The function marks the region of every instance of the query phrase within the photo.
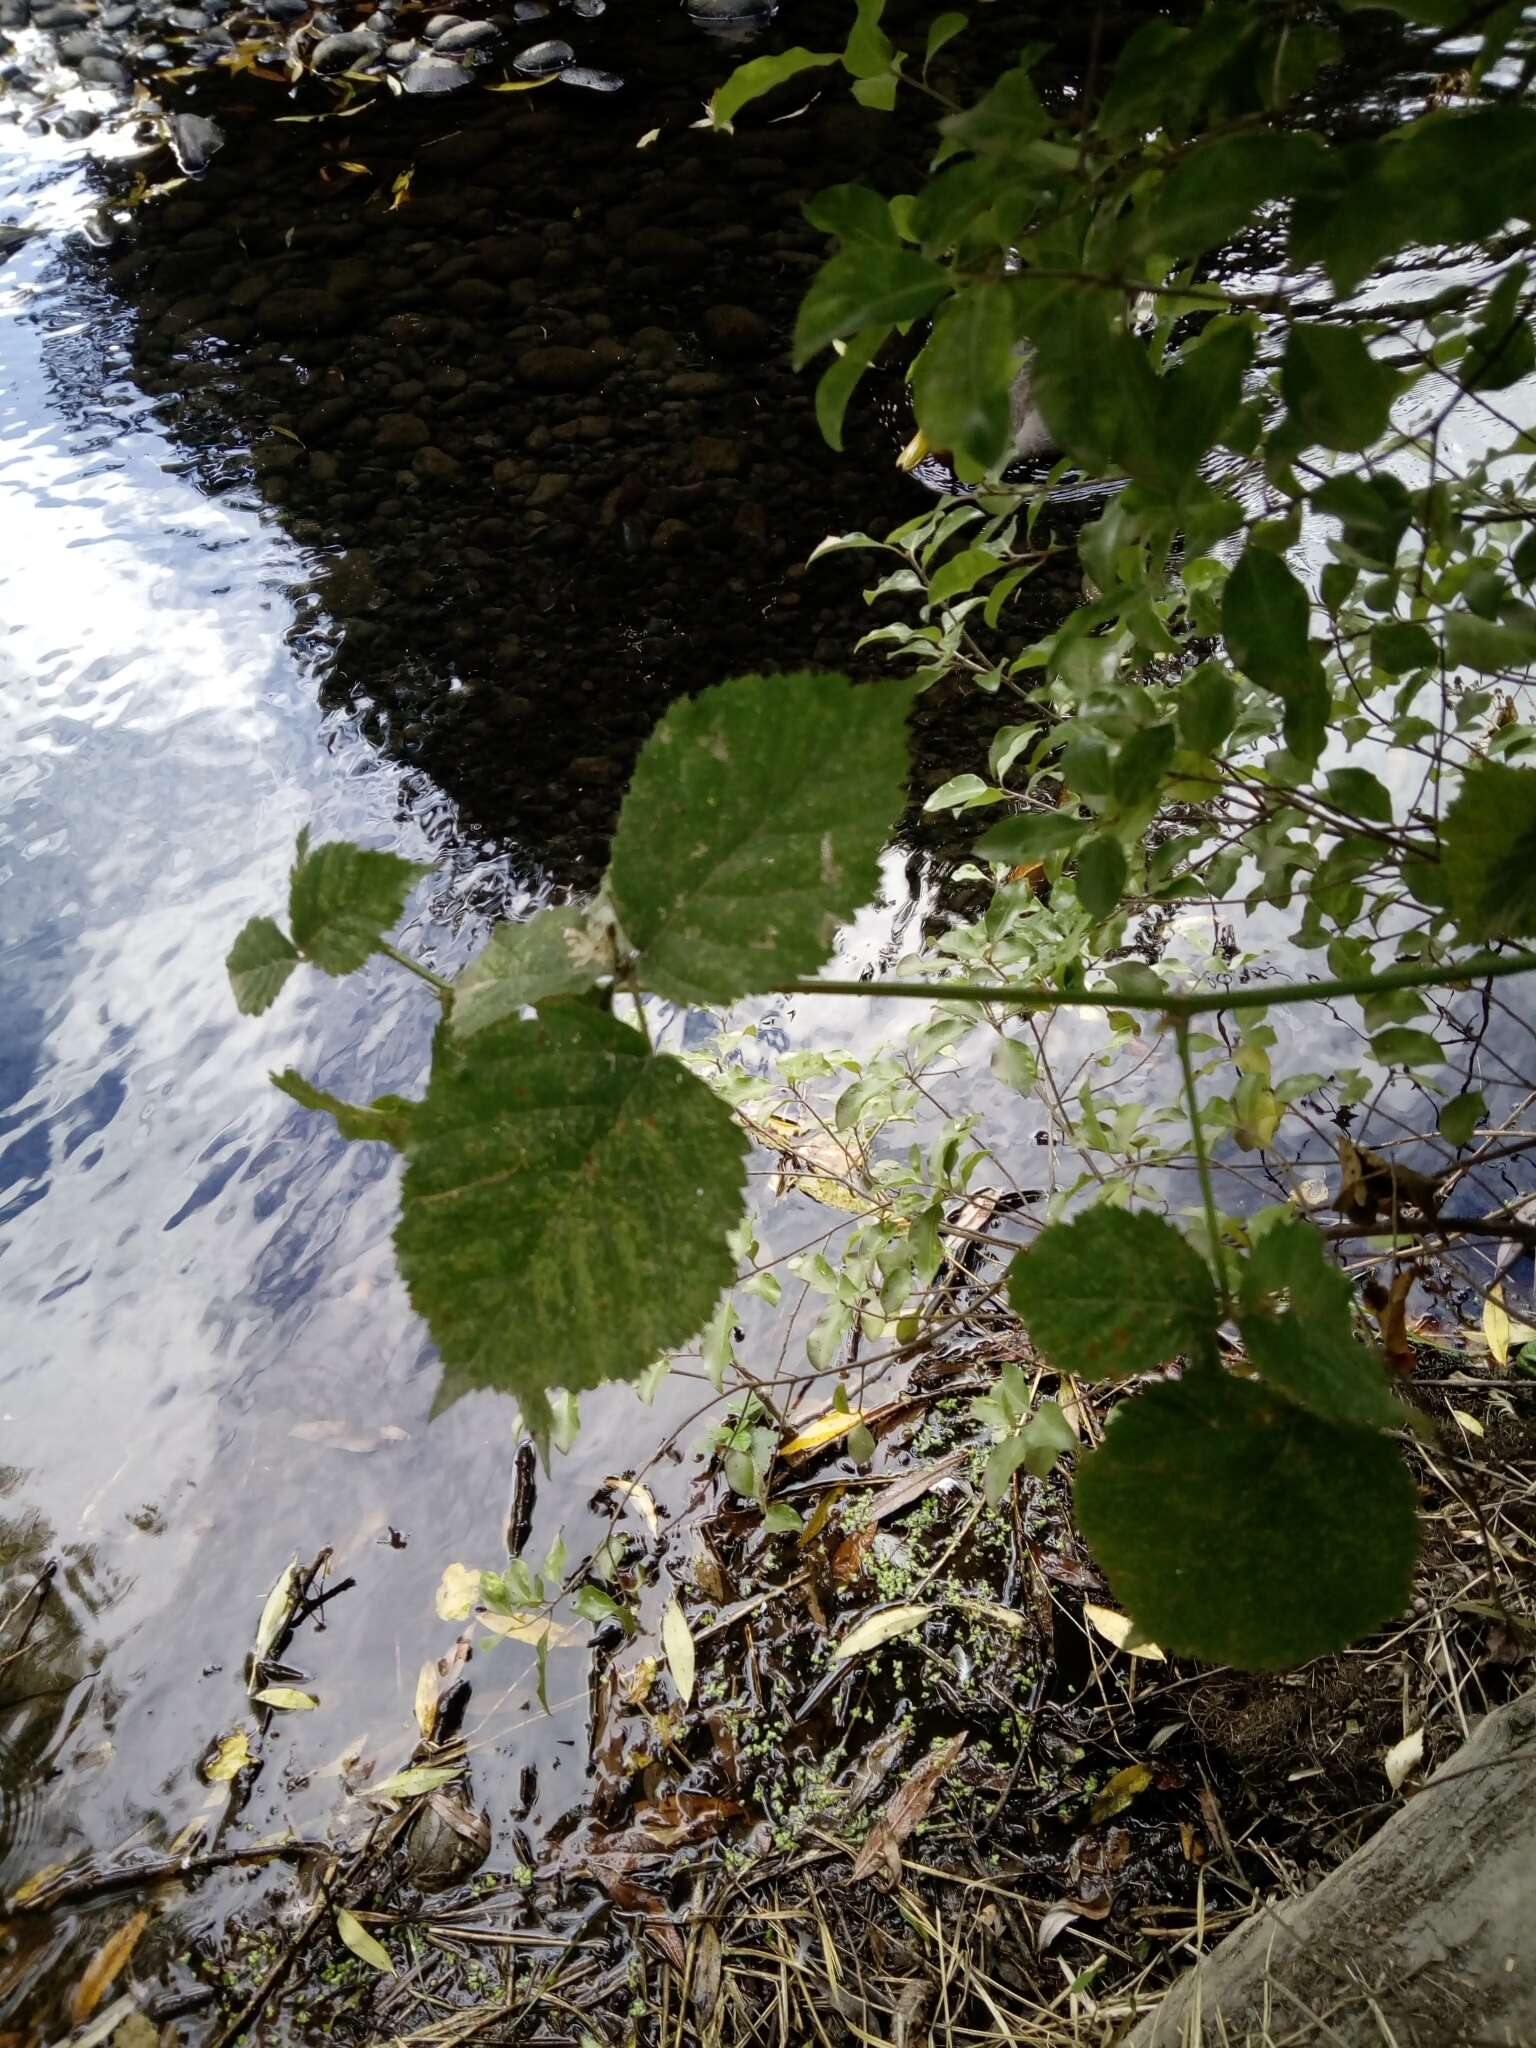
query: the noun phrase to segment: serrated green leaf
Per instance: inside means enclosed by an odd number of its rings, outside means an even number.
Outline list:
[[[1489,1115],[1487,1103],[1481,1091],[1474,1090],[1459,1095],[1442,1106],[1438,1119],[1438,1130],[1447,1141],[1459,1150],[1470,1143],[1479,1125]]]
[[[1150,1213],[1097,1208],[1068,1223],[1050,1225],[1012,1264],[1008,1297],[1031,1337],[1059,1369],[1087,1378],[1122,1377],[1160,1367],[1181,1352],[1200,1353],[1213,1343],[1219,1321],[1215,1285],[1203,1261],[1174,1225]]]
[[[456,979],[450,1016],[452,1030],[463,1038],[520,1010],[555,998],[578,995],[592,988],[607,969],[597,942],[589,932],[587,914],[579,905],[542,909],[525,922],[498,924],[483,948]]]
[[[660,1352],[686,1344],[705,1323],[734,1270],[724,1237],[743,1210],[745,1138],[714,1093],[675,1059],[652,1054],[636,1032],[600,1010],[561,1005],[532,1020],[508,1019],[459,1042],[439,1035],[431,1082],[409,1125],[397,1247],[402,1273],[444,1359],[445,1377],[438,1407],[477,1386],[516,1393],[530,1428],[548,1430],[553,1423],[548,1394],[641,1375]]]
[[[300,958],[297,950],[275,921],[266,917],[251,918],[239,933],[225,961],[238,1010],[244,1015],[260,1015],[270,1008]]]
[[[1391,1427],[1403,1423],[1407,1411],[1392,1397],[1380,1355],[1354,1340],[1351,1284],[1328,1259],[1317,1231],[1301,1221],[1281,1220],[1263,1233],[1241,1270],[1239,1326],[1251,1363],[1270,1384],[1326,1420],[1366,1427]]]
[[[753,59],[742,65],[716,90],[710,102],[710,114],[715,128],[727,128],[740,109],[806,70],[839,63],[837,52],[814,52],[802,47],[795,47],[778,53]]]
[[[362,848],[345,841],[328,842],[311,849],[303,838],[290,881],[290,924],[294,942],[302,956],[328,974],[340,976],[355,971],[377,950],[400,918],[412,886],[431,869],[390,853]]]
[[[1378,1433],[1329,1423],[1258,1384],[1206,1371],[1179,1382],[1155,1385],[1116,1409],[1102,1445],[1080,1460],[1073,1489],[1079,1525],[1118,1599],[1143,1633],[1170,1651],[1249,1669],[1285,1668],[1338,1649],[1399,1613],[1411,1595],[1416,1544],[1415,1488],[1392,1442]]]
[[[682,1002],[724,1002],[815,971],[829,957],[838,927],[875,894],[879,854],[901,813],[907,768],[906,720],[914,689],[909,683],[856,686],[840,675],[806,673],[736,679],[672,706],[640,756],[615,835],[609,884],[625,935],[640,955],[643,985]]]
[[[1442,826],[1442,864],[1450,904],[1463,938],[1478,940],[1536,934],[1536,770],[1514,768],[1499,762],[1481,761],[1471,766]]]
[[[1291,418],[1309,440],[1331,449],[1358,453],[1374,445],[1387,431],[1391,404],[1404,386],[1404,378],[1373,355],[1365,338],[1352,328],[1336,324],[1298,322],[1289,329],[1282,369],[1282,391]]]
[[[356,1141],[379,1140],[403,1149],[411,1114],[418,1105],[398,1096],[381,1097],[368,1106],[352,1103],[316,1087],[293,1068],[268,1076],[274,1086],[306,1109],[332,1114],[343,1137]]]

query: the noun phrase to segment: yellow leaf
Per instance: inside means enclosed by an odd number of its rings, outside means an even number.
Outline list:
[[[686,1707],[692,1698],[696,1669],[696,1653],[693,1637],[679,1602],[675,1596],[669,1602],[662,1616],[662,1637],[670,1673],[681,1703]]]
[[[436,1661],[429,1659],[422,1665],[417,1682],[414,1701],[414,1713],[422,1738],[430,1740],[436,1721],[438,1694],[438,1674]]]
[[[637,149],[643,149],[651,146],[660,139],[662,130],[658,127],[647,131],[640,137],[635,145]]]
[[[284,1711],[305,1711],[317,1708],[319,1703],[316,1696],[289,1686],[278,1685],[263,1688],[252,1695],[253,1702]]]
[[[1496,1284],[1490,1291],[1484,1302],[1482,1325],[1491,1355],[1501,1367],[1508,1364],[1511,1335],[1511,1321],[1503,1302],[1502,1287]]]
[[[1129,1616],[1091,1603],[1085,1603],[1083,1613],[1094,1629],[1115,1647],[1132,1656],[1154,1661],[1166,1661],[1165,1653],[1157,1644],[1140,1637],[1135,1625]]]
[[[12,1902],[18,1905],[26,1902],[40,1892],[70,1866],[62,1861],[46,1865],[35,1871],[17,1887],[11,1895]]]
[[[1090,1824],[1097,1825],[1128,1807],[1134,1798],[1150,1786],[1153,1776],[1151,1769],[1143,1762],[1124,1767],[1113,1775],[1094,1797],[1090,1809]]]
[[[1472,1435],[1482,1439],[1485,1435],[1484,1425],[1477,1418],[1465,1410],[1451,1409],[1450,1413],[1460,1426]]]
[[[254,1761],[247,1734],[244,1730],[237,1730],[219,1739],[210,1760],[203,1765],[201,1774],[208,1783],[224,1783],[232,1781],[236,1775]]]
[[[436,1610],[439,1618],[447,1621],[467,1619],[479,1597],[481,1573],[455,1561],[446,1568],[436,1592]]]
[[[335,1915],[338,1934],[345,1945],[363,1961],[382,1973],[395,1974],[395,1966],[388,1952],[378,1940],[368,1932],[352,1913],[344,1908],[338,1908]]]
[[[547,1635],[549,1648],[569,1647],[587,1642],[586,1631],[564,1624],[554,1623],[544,1616],[530,1613],[500,1614],[481,1609],[475,1616],[476,1622],[490,1632],[503,1638],[536,1646]]]
[[[1422,1763],[1424,1751],[1424,1729],[1420,1727],[1407,1735],[1389,1748],[1383,1759],[1383,1766],[1391,1788],[1394,1792],[1399,1791],[1406,1780]]]
[[[368,1799],[389,1798],[409,1798],[438,1789],[460,1774],[463,1765],[407,1767],[362,1790],[360,1796]]]
[[[72,2023],[78,2027],[88,2019],[113,1981],[126,1965],[149,1923],[149,1910],[141,1910],[116,1931],[97,1951],[80,1976],[70,2000],[69,2010]]]
[[[654,1497],[644,1485],[621,1476],[610,1475],[603,1480],[603,1485],[614,1490],[625,1503],[635,1509],[645,1522],[652,1536],[658,1535],[660,1527],[659,1514]]]
[[[299,1560],[295,1553],[270,1591],[258,1622],[254,1645],[254,1656],[258,1663],[270,1652],[282,1632],[293,1603],[295,1580]]]
[[[414,164],[398,174],[393,181],[391,188],[392,195],[391,210],[398,210],[408,199],[414,177],[415,169]]]
[[[839,1181],[821,1176],[801,1176],[788,1180],[787,1187],[807,1195],[826,1206],[848,1213],[863,1215],[874,1206],[871,1199]]]
[[[866,1410],[834,1410],[826,1412],[807,1424],[788,1442],[782,1446],[782,1453],[787,1456],[815,1450],[837,1440],[859,1426],[865,1420]]]
[[[537,89],[553,82],[559,73],[551,73],[543,77],[522,81],[507,81],[491,86],[487,90],[500,93],[520,92]]]
[[[370,167],[363,163],[353,160],[341,160],[340,168],[353,174],[367,176],[372,175]]]
[[[882,1646],[897,1637],[911,1632],[920,1626],[934,1611],[931,1605],[908,1604],[891,1607],[868,1618],[854,1627],[835,1648],[833,1662],[840,1662]]]

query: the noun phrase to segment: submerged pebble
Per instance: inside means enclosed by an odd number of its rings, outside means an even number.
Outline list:
[[[470,50],[494,41],[499,33],[494,24],[488,21],[458,23],[449,27],[434,39],[434,48],[445,53],[456,53]]]
[[[181,113],[170,115],[167,123],[173,150],[180,169],[189,176],[196,176],[205,170],[213,157],[224,144],[224,134],[217,121],[194,114]]]
[[[612,92],[622,89],[624,82],[623,77],[591,67],[571,65],[561,70],[559,74],[559,83],[600,92]]]
[[[426,55],[415,60],[403,74],[402,83],[406,92],[413,94],[441,94],[456,90],[469,83],[471,74],[467,68],[448,57]]]
[[[552,39],[531,46],[513,58],[515,68],[527,75],[544,75],[564,69],[574,63],[575,53],[571,45],[556,39]]]

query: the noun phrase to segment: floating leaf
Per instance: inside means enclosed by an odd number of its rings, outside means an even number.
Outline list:
[[[436,1723],[439,1687],[439,1674],[436,1660],[428,1659],[422,1665],[419,1673],[414,1697],[413,1710],[422,1738],[431,1740]]]
[[[359,1796],[369,1799],[405,1799],[431,1792],[451,1782],[462,1770],[462,1765],[407,1767],[362,1790]]]
[[[300,957],[292,942],[271,917],[257,917],[249,920],[239,933],[227,957],[226,965],[238,1010],[245,1015],[260,1015],[272,1006]]]
[[[1261,1386],[1208,1368],[1179,1382],[1155,1385],[1116,1409],[1102,1445],[1080,1459],[1074,1489],[1079,1525],[1115,1594],[1141,1627],[1171,1652],[1249,1668],[1283,1668],[1344,1647],[1402,1610],[1410,1597],[1416,1546],[1415,1489],[1400,1456],[1386,1436],[1325,1421]]]
[[[587,915],[579,905],[542,909],[527,921],[502,923],[495,928],[483,949],[457,978],[450,1019],[455,1033],[464,1037],[521,1010],[558,997],[580,995],[594,986],[603,970],[587,928]]]
[[[1089,1812],[1090,1825],[1096,1826],[1126,1809],[1138,1795],[1149,1787],[1153,1780],[1153,1771],[1144,1763],[1133,1763],[1115,1772],[1093,1798]]]
[[[200,1767],[200,1774],[209,1784],[228,1783],[255,1761],[247,1733],[243,1730],[236,1730],[219,1739],[210,1755]]]
[[[279,1640],[286,1626],[295,1600],[298,1559],[296,1554],[279,1576],[266,1599],[258,1623],[253,1646],[253,1655],[257,1665],[266,1658]]]
[[[906,723],[913,687],[907,683],[857,686],[838,674],[805,673],[772,677],[741,677],[672,706],[643,750],[621,812],[613,847],[610,886],[622,928],[639,953],[644,986],[684,1002],[724,1002],[815,971],[829,956],[839,927],[873,896],[878,880],[878,856],[902,810],[908,764]]]
[[[853,1628],[839,1643],[833,1653],[834,1661],[839,1662],[868,1653],[898,1637],[911,1633],[921,1626],[935,1610],[930,1604],[905,1604],[891,1607],[869,1616]]]
[[[671,1056],[654,1056],[639,1033],[597,1009],[559,1005],[534,1020],[506,1019],[464,1041],[440,1040],[427,1096],[412,1116],[396,1243],[403,1275],[446,1363],[439,1407],[473,1387],[500,1387],[516,1394],[531,1430],[551,1428],[550,1387],[574,1391],[647,1371],[659,1353],[685,1345],[702,1327],[734,1271],[724,1234],[742,1212],[746,1139],[711,1089]]]
[[[832,1409],[819,1416],[799,1430],[791,1440],[781,1446],[782,1454],[786,1456],[812,1451],[838,1440],[856,1428],[865,1418],[866,1411]]]
[[[480,1597],[482,1573],[455,1561],[446,1567],[436,1591],[435,1604],[439,1618],[446,1621],[462,1620],[468,1617]]]
[[[342,1941],[351,1952],[375,1969],[386,1974],[395,1975],[395,1966],[386,1948],[362,1924],[348,1909],[338,1908],[335,1915],[337,1931]]]
[[[263,1688],[252,1695],[254,1702],[275,1709],[287,1711],[303,1711],[316,1709],[319,1704],[316,1696],[290,1686],[276,1685]]]
[[[604,1486],[613,1490],[625,1504],[635,1509],[653,1537],[660,1534],[660,1518],[656,1502],[649,1489],[639,1482],[619,1476],[609,1476],[602,1481]]]
[[[1211,1276],[1198,1254],[1170,1223],[1150,1213],[1097,1208],[1069,1223],[1051,1225],[1014,1261],[1009,1278],[1009,1297],[1031,1336],[1061,1370],[1089,1378],[1119,1377],[1155,1369],[1182,1351],[1198,1351],[1213,1341],[1218,1323],[1217,1298]]]
[[[1166,1653],[1154,1642],[1142,1636],[1129,1616],[1094,1603],[1084,1603],[1083,1616],[1096,1631],[1116,1648],[1131,1656],[1151,1661],[1166,1661]]]
[[[686,1707],[691,1700],[695,1681],[696,1655],[693,1637],[680,1604],[674,1596],[668,1603],[662,1615],[662,1638],[670,1674],[681,1703]]]
[[[95,1953],[78,1978],[69,2001],[70,2019],[75,2026],[82,2025],[95,2010],[106,1990],[126,1966],[150,1921],[148,1909],[136,1913],[107,1939]]]
[[[342,975],[357,970],[377,950],[400,918],[412,886],[431,869],[387,852],[365,849],[341,840],[310,848],[303,833],[290,883],[290,927],[298,952],[329,975]]]

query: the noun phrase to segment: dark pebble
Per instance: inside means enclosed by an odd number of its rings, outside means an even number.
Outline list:
[[[590,350],[560,345],[550,345],[527,350],[518,357],[516,368],[521,381],[535,389],[547,392],[581,392],[594,388],[607,374],[609,366]]]
[[[365,31],[356,31],[326,36],[313,49],[310,65],[314,71],[322,73],[342,71],[379,56],[384,46],[380,37]]]
[[[467,51],[495,41],[500,33],[493,23],[486,21],[460,23],[449,27],[433,40],[435,49],[447,55]]]

